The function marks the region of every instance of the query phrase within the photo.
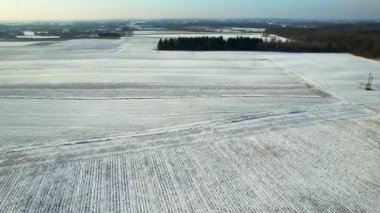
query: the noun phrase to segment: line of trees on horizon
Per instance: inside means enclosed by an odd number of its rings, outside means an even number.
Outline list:
[[[303,27],[274,27],[266,29],[266,33],[271,34],[275,34],[296,41],[299,43],[304,43],[325,46],[329,46],[333,49],[339,50],[341,52],[352,53],[352,54],[368,58],[380,58],[380,25],[359,25],[355,24],[353,25],[343,25],[307,28]]]
[[[292,52],[308,52],[312,53],[333,52],[341,52],[339,49],[335,48],[330,44],[322,45],[311,43],[303,43],[287,41],[288,42],[283,42],[274,40],[269,42],[265,42],[262,38],[239,37],[224,39],[222,36],[218,37],[206,37],[184,37],[174,38],[160,39],[157,45],[157,50],[170,51],[170,50],[189,51],[257,51]]]
[[[204,36],[206,37],[184,37],[165,39],[160,39],[158,43],[157,50],[179,50],[202,51],[208,51],[239,50],[245,50],[247,51],[252,50],[256,50],[261,43],[263,43],[263,40],[258,38],[243,38],[245,37],[230,38],[226,40],[221,36],[219,37],[210,37]]]

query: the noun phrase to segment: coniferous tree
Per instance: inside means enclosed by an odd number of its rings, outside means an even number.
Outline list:
[[[157,49],[160,50],[162,50],[164,47],[163,41],[161,38],[158,43]]]

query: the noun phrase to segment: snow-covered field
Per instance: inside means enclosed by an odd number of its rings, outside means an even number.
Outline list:
[[[187,212],[295,212],[377,212],[380,208],[379,198],[380,192],[380,80],[380,63],[346,54],[299,54],[244,52],[159,52],[154,49],[159,37],[140,34],[120,40],[84,40],[42,43],[8,43],[0,46],[0,212]],[[370,71],[375,75],[375,91],[364,91],[364,87]]]
[[[58,39],[61,37],[57,36],[39,36],[33,35],[35,36],[16,36],[16,38],[21,39]]]

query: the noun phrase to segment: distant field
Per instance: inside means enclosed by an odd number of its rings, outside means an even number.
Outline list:
[[[243,52],[163,52],[154,50],[159,38],[173,35],[150,32],[118,40],[77,40],[42,43],[0,43],[0,197],[0,212],[40,211],[45,212],[169,212],[216,212],[220,211],[243,212],[361,212],[377,212],[379,206],[380,82],[375,79],[374,91],[363,90],[369,72],[380,77],[380,63],[346,54],[306,54]]]

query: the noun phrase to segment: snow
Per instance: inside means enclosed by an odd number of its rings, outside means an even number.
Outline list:
[[[365,59],[346,54],[299,54],[248,52],[175,52],[155,51],[159,36],[136,35],[118,40],[77,40],[28,45],[12,44],[0,45],[0,194],[0,212],[40,211],[45,212],[89,211],[118,212],[171,211],[178,212],[194,211],[265,212],[286,211],[309,212],[353,212],[357,211],[376,212],[379,208],[379,156],[380,84],[376,79],[380,74],[380,62]],[[362,88],[370,72],[375,75],[375,91],[366,91]]]
[[[0,41],[0,47],[4,47],[9,46],[7,47],[11,46],[9,47],[19,46],[23,46],[32,45],[37,43],[39,42],[27,42],[23,41],[17,42],[12,42]]]
[[[265,32],[266,29],[264,28],[242,28],[236,27],[232,27],[230,28],[226,28],[222,29],[222,32],[243,32],[241,33],[250,32]]]
[[[16,36],[16,38],[21,39],[58,39],[61,37],[59,36],[43,36],[29,35],[25,35],[23,36]]]

